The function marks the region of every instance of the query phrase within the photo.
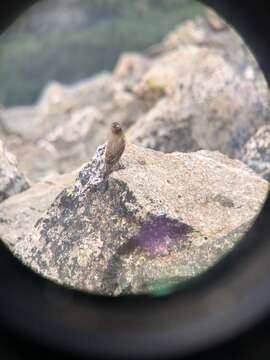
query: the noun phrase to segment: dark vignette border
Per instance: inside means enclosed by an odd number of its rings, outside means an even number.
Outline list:
[[[89,295],[67,289],[53,284],[35,274],[18,262],[2,244],[0,248],[0,319],[2,344],[11,346],[9,342],[22,348],[21,354],[25,354],[30,348],[40,359],[39,352],[49,351],[53,354],[68,354],[134,358],[150,356],[155,357],[183,356],[205,350],[229,340],[249,329],[270,314],[270,196],[267,200],[255,224],[243,240],[238,243],[233,252],[205,274],[177,290],[175,294],[162,298],[154,298],[149,296],[127,297],[112,299]],[[268,16],[270,6],[265,1],[205,0],[201,2],[216,9],[229,23],[235,27],[255,54],[269,84],[270,78],[270,50],[268,36],[270,28]],[[7,4],[0,5],[1,16],[3,20],[0,30],[5,29],[21,11],[34,2],[29,0],[13,1],[9,2],[8,8],[4,9]],[[45,296],[49,291],[53,295],[49,298]],[[22,349],[28,345],[28,350]]]

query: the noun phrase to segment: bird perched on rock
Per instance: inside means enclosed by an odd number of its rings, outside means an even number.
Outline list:
[[[106,150],[105,154],[106,174],[107,175],[112,171],[114,166],[118,163],[125,149],[126,142],[124,133],[119,123],[118,122],[114,122],[111,126],[108,138]]]

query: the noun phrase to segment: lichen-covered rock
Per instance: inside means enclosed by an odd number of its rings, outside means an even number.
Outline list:
[[[93,161],[82,168],[75,182],[62,190],[43,215],[34,218],[32,231],[25,236],[26,232],[19,228],[13,239],[6,238],[6,228],[12,224],[6,224],[10,205],[0,206],[0,236],[22,260],[40,274],[62,284],[100,294],[113,295],[128,293],[142,293],[154,290],[162,282],[170,283],[194,276],[206,269],[232,248],[235,242],[248,230],[261,207],[268,191],[268,183],[239,161],[232,160],[219,153],[205,151],[167,154],[128,145],[122,159],[120,169],[112,173],[109,178],[104,179],[104,163],[105,145],[99,147]],[[24,209],[20,215],[26,212],[31,210]]]
[[[18,170],[15,156],[6,149],[4,144],[0,141],[0,202],[8,198],[13,195],[23,191],[29,188],[29,183],[23,174]]]
[[[19,241],[27,237],[31,232],[34,225],[52,203],[63,188],[73,184],[76,177],[76,173],[70,173],[68,174],[59,176],[59,175],[40,183],[34,184],[27,190],[11,197],[6,200],[1,204],[0,217],[0,237],[8,246],[12,251],[15,244]]]
[[[270,181],[270,125],[260,127],[256,134],[249,139],[239,154],[239,158],[255,171],[257,173],[264,177],[266,180]]]

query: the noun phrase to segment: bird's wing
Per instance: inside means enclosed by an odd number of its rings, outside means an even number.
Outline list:
[[[112,166],[116,164],[120,159],[123,153],[125,147],[124,143],[119,146],[115,147],[115,146],[111,148],[112,147],[108,147],[108,148],[105,155],[105,160],[108,165],[112,165]]]
[[[115,154],[109,153],[106,154],[106,159],[105,159],[107,164],[114,164],[118,161],[120,157],[118,153],[113,153]]]

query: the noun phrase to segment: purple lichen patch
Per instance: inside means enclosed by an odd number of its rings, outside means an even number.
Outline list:
[[[138,233],[133,240],[133,244],[148,252],[152,255],[156,256],[157,255],[163,256],[168,255],[170,251],[174,249],[178,251],[183,247],[188,234],[192,232],[193,228],[186,224],[178,221],[169,219],[165,217],[155,217],[146,222],[142,223],[140,229]]]

